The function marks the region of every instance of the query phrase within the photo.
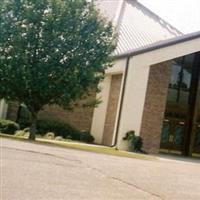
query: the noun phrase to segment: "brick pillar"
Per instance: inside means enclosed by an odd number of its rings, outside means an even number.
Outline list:
[[[106,145],[112,145],[112,143],[114,131],[115,124],[116,120],[117,110],[119,98],[121,86],[122,78],[122,74],[118,75],[113,75],[112,78],[111,82],[109,99],[108,104],[105,123],[104,129],[103,140],[103,144]]]
[[[165,110],[167,98],[168,88],[171,72],[170,62],[164,62],[150,67],[150,71],[148,84],[145,102],[140,135],[143,139],[144,144],[143,145],[143,149],[148,152],[151,153],[158,153],[159,151],[160,145],[161,133]]]

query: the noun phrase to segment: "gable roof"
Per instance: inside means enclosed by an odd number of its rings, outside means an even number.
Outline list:
[[[115,56],[127,53],[139,48],[147,48],[154,43],[160,42],[172,38],[177,37],[182,35],[182,33],[163,20],[158,16],[142,5],[135,0],[120,0],[118,1],[114,0],[94,0],[95,4],[100,10],[103,15],[113,22],[117,29],[118,35],[118,43],[117,48],[114,53]]]
[[[190,33],[200,31],[200,11],[199,13],[200,1],[198,0],[170,0],[141,0],[137,0],[146,7],[151,10],[169,23],[185,34],[189,34]]]
[[[114,55],[115,58],[121,58],[130,57],[145,53],[155,50],[167,47],[174,45],[176,45],[185,42],[191,41],[200,38],[200,31],[198,31],[196,32],[187,34],[172,38],[163,41],[157,42],[156,42],[152,44],[147,47],[143,47],[127,52],[123,54],[123,53],[119,55]]]
[[[98,9],[100,9],[101,13],[111,21],[113,22],[115,21],[115,17],[119,14],[117,13],[120,12],[121,8],[121,3],[124,1],[122,0],[96,0],[92,1],[94,2]]]

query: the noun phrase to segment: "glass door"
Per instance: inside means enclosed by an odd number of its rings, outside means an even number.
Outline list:
[[[193,129],[194,133],[192,134],[194,134],[193,143],[193,153],[195,154],[199,154],[200,156],[200,78],[199,76],[199,81],[197,93],[197,97],[196,104],[195,113]],[[200,74],[199,75],[200,77]]]
[[[196,122],[195,127],[195,138],[193,152],[199,154],[200,156],[200,113],[199,111],[199,115]],[[199,110],[200,112],[200,109]]]
[[[167,152],[176,153],[181,154],[183,149],[184,142],[184,138],[188,129],[189,122],[188,121],[188,116],[190,108],[190,95],[192,79],[193,64],[194,58],[194,54],[192,54],[187,56],[176,59],[172,62],[171,73],[171,77],[168,90],[168,94],[166,106],[165,117],[163,124],[161,139],[161,150],[167,150]]]

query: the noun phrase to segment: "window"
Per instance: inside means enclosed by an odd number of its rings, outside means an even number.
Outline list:
[[[184,104],[184,105],[188,104],[190,88],[191,84],[192,72],[192,66],[194,58],[194,55],[192,54],[187,56],[179,58],[173,61],[171,70],[172,70],[171,80],[170,81],[168,95],[168,101],[169,103],[180,104]]]

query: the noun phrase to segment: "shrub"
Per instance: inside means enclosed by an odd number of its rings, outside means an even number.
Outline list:
[[[29,121],[25,119],[18,119],[17,122],[19,125],[21,130],[26,129],[24,128],[30,127],[30,123],[31,125],[30,121]]]
[[[15,132],[15,131],[19,130],[19,125],[16,123],[10,120],[5,120],[1,119],[0,122],[0,132],[7,134],[14,134]]]
[[[37,125],[37,129],[39,134],[44,135],[49,132],[51,132],[55,133],[55,136],[62,136],[64,138],[68,138],[69,135],[70,137],[71,135],[72,139],[79,140],[79,130],[76,129],[68,124],[59,121],[49,120],[38,120]]]
[[[26,132],[30,132],[30,128],[28,127],[26,128],[24,128],[23,131]],[[20,128],[21,128],[21,127],[20,126]]]
[[[61,136],[65,139],[69,139],[81,141],[91,143],[94,141],[94,138],[90,133],[82,132],[74,127],[66,123],[58,121],[50,120],[38,120],[37,127],[38,133],[44,136],[45,134],[49,132],[53,132],[55,135],[55,137],[60,136]]]
[[[31,123],[31,116],[29,111],[25,105],[23,104],[21,104],[19,110],[17,122],[20,126],[20,129],[23,129],[29,127]]]
[[[94,137],[88,132],[82,132],[80,136],[80,141],[81,141],[88,143],[93,143],[94,141]]]
[[[137,152],[144,152],[142,149],[143,142],[141,137],[140,136],[136,136],[135,133],[135,131],[129,131],[125,134],[127,135],[122,139],[125,140],[126,140],[131,143],[129,144],[131,145],[130,147],[132,151]]]

